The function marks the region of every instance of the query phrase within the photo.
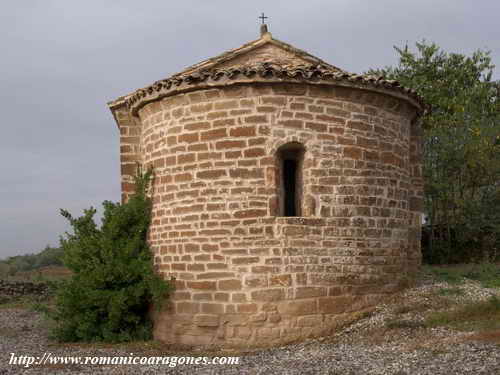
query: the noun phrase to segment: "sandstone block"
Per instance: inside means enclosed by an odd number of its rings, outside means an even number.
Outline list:
[[[253,291],[251,294],[252,300],[262,302],[273,302],[283,300],[285,296],[285,293],[283,289],[262,289],[264,290]]]
[[[215,327],[219,326],[219,316],[215,315],[212,315],[204,314],[202,315],[197,315],[194,317],[194,321],[197,326],[202,327]]]
[[[297,326],[302,327],[315,327],[322,324],[323,320],[323,315],[319,314],[317,315],[311,315],[299,317],[297,320]]]
[[[281,315],[305,315],[314,314],[318,312],[317,301],[308,299],[307,300],[287,301],[282,303],[278,305],[278,310]]]

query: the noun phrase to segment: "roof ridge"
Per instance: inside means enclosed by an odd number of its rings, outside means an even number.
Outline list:
[[[210,65],[211,62],[216,63],[220,63],[228,60],[239,55],[244,52],[247,48],[251,50],[249,47],[258,47],[265,44],[267,42],[262,38],[254,40],[244,44],[239,47],[228,50],[218,55],[201,61],[186,68],[179,72],[172,75],[171,77],[174,77],[186,74],[197,70],[203,67],[203,65]]]
[[[309,53],[290,44],[277,39],[274,39],[270,32],[266,33],[258,39],[248,42],[237,48],[231,49],[211,58],[206,59],[198,63],[192,65],[181,71],[170,76],[172,78],[191,74],[197,71],[209,69],[210,68],[223,63],[267,44],[271,44],[290,52],[310,62],[325,65],[334,70],[343,71],[343,70]]]

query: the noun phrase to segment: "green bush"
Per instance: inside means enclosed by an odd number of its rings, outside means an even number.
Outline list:
[[[70,279],[61,282],[56,292],[55,310],[50,314],[54,321],[53,336],[60,341],[95,341],[118,342],[150,339],[152,325],[148,314],[151,304],[159,307],[170,288],[169,284],[154,272],[151,252],[146,241],[151,215],[151,201],[147,194],[152,174],[151,169],[146,173],[138,173],[136,177],[136,193],[124,204],[114,203],[107,201],[103,202],[104,211],[102,225],[99,229],[94,221],[95,209],[91,208],[84,211],[84,215],[74,219],[69,212],[61,209],[61,214],[69,220],[74,232],[61,238],[61,246],[64,250],[63,263],[75,273]]]

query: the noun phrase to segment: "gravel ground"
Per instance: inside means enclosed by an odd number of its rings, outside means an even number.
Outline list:
[[[121,349],[91,345],[59,345],[47,339],[47,330],[39,314],[33,311],[17,309],[0,309],[0,374],[217,374],[379,374],[415,375],[420,374],[475,374],[500,375],[500,345],[472,340],[472,332],[465,333],[443,328],[424,328],[420,323],[423,319],[423,313],[448,308],[454,304],[483,300],[494,294],[500,295],[500,290],[483,288],[477,283],[470,281],[460,286],[461,294],[443,297],[436,291],[450,287],[445,283],[437,283],[430,279],[422,278],[417,286],[395,296],[393,300],[378,307],[374,313],[343,330],[335,336],[272,349],[249,352],[219,352],[211,355],[241,356],[239,365],[180,365],[172,369],[165,365],[49,365],[25,367],[8,363],[12,353],[25,356],[41,356],[45,353],[50,353],[54,356],[129,356],[131,351],[136,355],[159,355],[126,348]],[[180,355],[203,356],[208,354],[201,352],[167,353],[163,355]],[[389,330],[387,321],[400,325]],[[451,305],[446,301],[454,301]]]

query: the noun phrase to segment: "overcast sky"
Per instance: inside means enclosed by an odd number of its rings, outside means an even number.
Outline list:
[[[479,48],[491,50],[494,63],[500,58],[500,0],[429,0],[411,1],[329,0],[285,1],[187,0],[180,1],[156,0],[13,0],[3,2],[0,17],[0,104],[2,119],[0,141],[0,257],[37,252],[47,245],[58,246],[59,235],[70,229],[58,210],[63,207],[78,217],[89,206],[99,207],[103,200],[120,200],[118,129],[105,103],[177,72],[188,66],[257,38],[259,33],[259,16],[262,11],[268,15],[269,28],[275,38],[289,43],[346,70],[360,73],[370,68],[396,64],[397,57],[392,47],[427,39],[436,43],[448,52],[470,53]],[[494,78],[500,78],[498,68]]]

